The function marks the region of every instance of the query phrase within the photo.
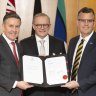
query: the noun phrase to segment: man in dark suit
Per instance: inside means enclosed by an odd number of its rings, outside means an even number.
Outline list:
[[[69,44],[68,53],[68,62],[69,70],[69,74],[71,78],[69,79],[72,80],[63,86],[66,87],[70,89],[72,89],[71,94],[71,96],[95,96],[96,94],[96,33],[94,32],[95,22],[95,15],[93,9],[85,7],[79,10],[81,11],[78,12],[77,21],[77,25],[79,29],[80,33],[80,35],[76,37],[72,38]],[[83,44],[80,45],[81,38],[82,39],[84,40]],[[76,76],[75,80],[71,79],[75,77]],[[77,51],[78,48],[79,50],[79,51],[78,53]],[[76,57],[78,57],[77,60],[76,62]],[[78,56],[80,55],[81,53],[81,55],[79,58]],[[75,70],[73,73],[74,67],[75,69]],[[83,47],[80,46],[84,45],[83,46]],[[75,75],[73,74],[76,73]],[[81,50],[82,48],[82,52]],[[77,56],[77,52],[78,54]],[[76,64],[77,61],[77,65]],[[79,45],[79,48],[78,47]],[[77,66],[77,69],[76,67]]]
[[[20,28],[21,22],[21,20],[19,16],[15,13],[8,13],[4,16],[3,21],[2,27],[3,29],[3,33],[4,34],[0,35],[0,96],[21,96],[21,92],[22,93],[20,89],[24,90],[28,88],[33,87],[27,83],[23,81],[21,81],[22,79],[22,67],[21,63],[22,65],[21,58],[22,52],[20,47],[17,42],[16,44],[15,41],[15,40],[18,36]],[[13,45],[11,43],[13,42],[15,45],[16,50],[13,49]],[[16,54],[14,53],[15,51],[16,53]]]
[[[67,53],[65,51],[64,42],[59,40],[52,36],[48,35],[48,34],[50,27],[51,23],[50,25],[50,19],[47,15],[43,13],[38,13],[40,14],[36,14],[33,19],[33,27],[35,31],[35,36],[32,36],[25,39],[20,42],[21,45],[23,49],[24,55],[29,55],[33,56],[31,55],[37,56],[47,56],[58,55]],[[61,96],[62,92],[66,91],[61,89],[64,89],[60,87],[45,88],[39,87],[34,86],[36,87],[33,87],[29,89],[26,91],[25,92],[25,96]],[[41,54],[40,49],[41,51],[40,47],[41,45],[40,41],[43,40],[44,40],[44,45],[45,49],[43,51],[43,55]]]

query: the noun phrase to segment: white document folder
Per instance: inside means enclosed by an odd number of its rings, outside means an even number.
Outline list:
[[[68,82],[68,78],[67,69],[65,56],[61,56],[49,57],[39,57],[24,55],[23,58],[23,71],[24,81],[34,84],[38,85],[49,86],[54,86],[64,84],[67,82]]]

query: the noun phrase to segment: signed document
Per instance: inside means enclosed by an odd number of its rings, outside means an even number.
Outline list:
[[[68,82],[68,77],[66,63],[65,56],[49,57],[48,58],[46,57],[42,59],[43,58],[32,56],[24,55],[23,58],[23,71],[24,81],[34,84],[40,84],[47,83],[44,85],[50,85],[48,86],[53,85],[58,85],[63,84],[67,82]]]
[[[40,58],[31,56],[23,56],[23,71],[24,81],[31,83],[33,83],[42,84],[43,82],[43,71],[42,60]]]
[[[46,73],[47,83],[50,85],[58,84],[62,83],[66,83],[68,81],[67,74],[66,61],[64,56],[59,56],[61,57],[55,57],[49,58],[45,60],[45,67]]]

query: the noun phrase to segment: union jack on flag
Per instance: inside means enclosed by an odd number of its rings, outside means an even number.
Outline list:
[[[15,12],[16,12],[15,1],[16,0],[8,0],[6,9],[6,13]]]

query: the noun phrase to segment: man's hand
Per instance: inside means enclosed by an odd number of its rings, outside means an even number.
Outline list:
[[[79,85],[78,82],[74,81],[71,81],[67,83],[66,84],[61,86],[62,87],[66,87],[70,89],[74,89],[72,88],[77,89],[78,89]]]
[[[17,83],[16,87],[21,88],[19,89],[25,90],[29,88],[33,87],[35,86],[31,85],[24,81],[17,81]]]

